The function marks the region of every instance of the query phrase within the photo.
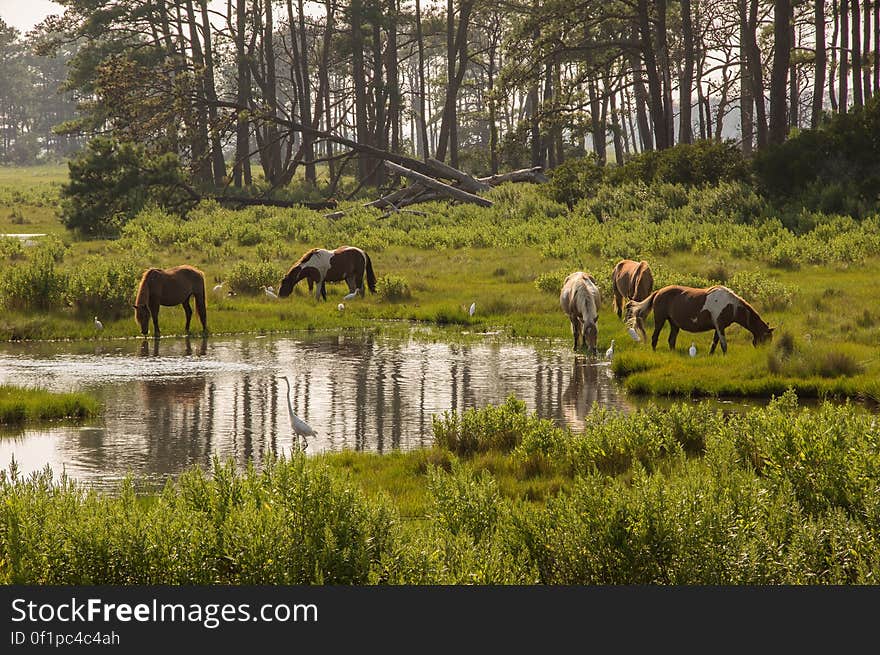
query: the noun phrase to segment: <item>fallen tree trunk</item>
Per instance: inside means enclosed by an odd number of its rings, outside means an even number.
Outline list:
[[[549,178],[543,173],[543,168],[539,166],[531,168],[518,170],[486,177],[478,178],[478,180],[490,186],[497,186],[506,182],[519,182],[542,183],[549,182]]]
[[[314,202],[293,201],[285,200],[267,199],[244,197],[216,196],[202,196],[201,199],[217,201],[221,205],[258,206],[272,206],[276,207],[289,208],[301,206],[310,209],[317,210],[332,209],[336,207],[338,203],[335,199],[329,199],[324,201]]]
[[[492,201],[467,192],[459,188],[445,184],[423,174],[406,168],[389,161],[385,161],[385,166],[391,170],[407,177],[415,180],[424,186],[428,188],[463,202],[467,202],[479,205],[485,207],[490,207],[494,204]]]
[[[476,193],[482,191],[488,190],[489,186],[488,184],[479,180],[464,172],[454,168],[436,159],[428,158],[427,163],[438,171],[436,177],[441,177],[456,180],[459,184],[456,186],[466,191]]]

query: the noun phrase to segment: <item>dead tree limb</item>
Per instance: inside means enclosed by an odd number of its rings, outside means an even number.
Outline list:
[[[487,177],[478,178],[479,181],[488,185],[491,187],[499,185],[506,182],[520,182],[543,183],[549,182],[549,178],[543,173],[543,168],[539,166],[537,167],[517,170]]]
[[[457,187],[465,191],[475,193],[488,190],[489,185],[458,169],[452,167],[436,159],[429,158],[427,161],[428,165],[438,170],[434,177],[441,177],[456,180],[458,183]]]
[[[490,207],[494,204],[491,200],[466,192],[459,188],[445,184],[419,172],[409,169],[389,161],[385,161],[385,166],[391,170],[407,177],[415,180],[424,186],[460,201],[476,204],[485,207]]]

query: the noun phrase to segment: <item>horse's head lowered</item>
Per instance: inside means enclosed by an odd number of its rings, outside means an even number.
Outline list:
[[[149,322],[151,315],[148,306],[145,304],[135,304],[133,306],[135,310],[135,318],[141,329],[142,335],[146,336],[148,334]]]
[[[298,282],[303,279],[309,279],[316,283],[320,282],[320,274],[316,269],[310,266],[304,266],[301,264],[297,264],[290,269],[281,280],[278,295],[283,298],[289,296]]]
[[[772,339],[774,328],[770,327],[765,323],[762,320],[757,328],[753,327],[753,346],[757,346],[764,343],[769,343]]]

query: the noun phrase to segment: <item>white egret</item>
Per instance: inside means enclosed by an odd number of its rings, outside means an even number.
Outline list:
[[[343,303],[339,303],[337,306],[338,311],[343,311],[345,307]]]
[[[476,303],[474,302],[473,301],[468,310],[470,316],[474,316],[476,309]]]
[[[614,347],[615,341],[616,340],[612,339],[609,347],[606,351],[605,356],[606,359],[611,360],[613,356],[614,352]]]
[[[639,333],[631,326],[630,325],[627,329],[629,335],[634,341],[638,342],[642,341],[641,340]]]
[[[299,417],[295,413],[292,406],[290,394],[290,386],[288,378],[285,376],[280,376],[285,382],[287,386],[287,401],[290,421],[296,435],[305,437],[306,436],[317,436],[317,434],[312,427]]]
[[[350,293],[345,295],[342,300],[350,300],[356,297],[358,293],[358,292],[357,288],[356,290]]]
[[[99,330],[103,330],[104,327],[102,322],[95,316],[94,319],[94,324],[96,329]]]
[[[690,357],[695,357],[697,353],[697,350],[694,342],[692,342],[690,346],[688,351]]]
[[[220,282],[213,287],[212,291],[215,293],[222,293],[225,282]]]
[[[277,299],[278,297],[274,291],[273,287],[271,286],[267,286],[269,287],[263,287],[266,296],[273,299]]]

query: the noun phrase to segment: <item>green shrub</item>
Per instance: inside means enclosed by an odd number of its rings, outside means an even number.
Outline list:
[[[564,204],[570,209],[580,200],[593,196],[603,179],[603,167],[599,165],[598,160],[594,154],[584,157],[569,159],[549,172],[549,183],[545,185],[545,192],[555,201]]]
[[[727,282],[727,286],[751,304],[764,310],[777,311],[788,308],[793,301],[794,293],[788,286],[756,270],[750,271],[740,271],[734,274]]]
[[[646,151],[632,157],[621,166],[609,170],[609,180],[616,184],[627,182],[641,182],[648,184],[660,182],[678,184],[689,186],[712,185],[721,182],[736,182],[748,180],[749,170],[738,146],[731,139],[720,142],[712,140],[699,140],[691,144],[679,144],[663,150]]]
[[[390,274],[386,274],[377,278],[376,288],[376,292],[382,301],[392,302],[410,299],[412,295],[408,282],[405,277]]]
[[[259,262],[238,262],[232,267],[227,280],[228,286],[231,291],[238,294],[255,294],[260,292],[264,287],[277,285],[282,275],[275,266],[267,262]]]
[[[4,308],[12,310],[55,310],[60,307],[67,284],[67,278],[65,274],[56,270],[54,261],[46,256],[37,256],[24,262],[0,270],[0,303]]]
[[[535,287],[542,292],[556,294],[560,294],[565,278],[573,271],[566,269],[558,269],[558,270],[538,275],[535,281]]]
[[[124,257],[109,257],[93,256],[86,259],[68,275],[67,286],[64,296],[67,304],[75,308],[78,312],[116,318],[130,312],[134,297],[143,269],[134,260]]]

